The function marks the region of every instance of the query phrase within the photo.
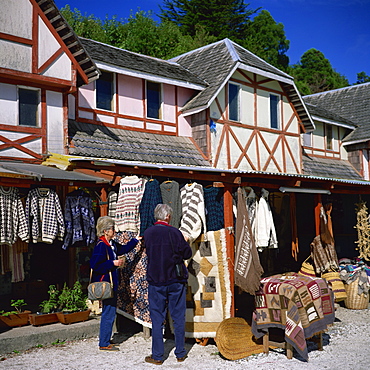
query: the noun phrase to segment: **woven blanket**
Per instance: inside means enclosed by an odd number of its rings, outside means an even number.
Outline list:
[[[334,297],[325,280],[320,278],[313,278],[292,273],[288,275],[275,275],[261,280],[261,289],[255,296],[256,309],[253,314],[252,327],[253,334],[258,338],[264,335],[270,327],[276,327],[285,330],[285,341],[291,344],[304,359],[308,360],[308,354],[306,340],[314,335],[327,329],[327,327],[333,323],[335,318],[334,303]]]
[[[219,324],[225,319],[230,317],[231,300],[230,279],[227,262],[225,234],[225,229],[215,231],[211,231],[207,233],[207,239],[202,234],[191,246],[193,253],[193,257],[188,260],[188,269],[189,273],[187,297],[186,322],[186,331],[185,336],[189,338],[214,338]]]

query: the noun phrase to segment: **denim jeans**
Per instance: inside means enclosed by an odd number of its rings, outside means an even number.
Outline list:
[[[103,304],[100,324],[99,347],[107,347],[110,343],[110,338],[111,340],[113,326],[116,316],[116,306],[117,302],[116,291],[114,297],[102,301],[102,306]]]
[[[185,343],[185,323],[186,301],[186,285],[182,283],[174,283],[166,286],[157,286],[149,285],[148,292],[150,316],[152,323],[152,357],[156,360],[163,360],[164,351],[163,334],[164,323],[167,310],[167,304],[174,325],[175,345],[175,357],[180,358],[186,356]]]

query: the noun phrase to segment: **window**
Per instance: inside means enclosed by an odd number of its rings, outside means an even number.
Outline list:
[[[30,89],[22,88],[18,88],[19,110],[19,125],[26,126],[31,126],[35,127],[38,126],[39,114],[38,114],[40,98],[39,97],[39,90]]]
[[[229,119],[235,121],[240,121],[239,112],[239,86],[234,84],[229,84],[228,95],[229,93]]]
[[[146,87],[147,87],[146,95],[147,101],[147,117],[150,118],[160,119],[161,117],[161,85],[153,82],[147,81]]]
[[[326,149],[331,150],[333,149],[333,136],[332,127],[333,126],[325,124],[326,138]]]
[[[109,72],[102,72],[99,78],[96,82],[96,108],[112,111],[113,109],[113,99],[114,93],[113,78],[114,74]]]
[[[312,147],[312,134],[311,132],[309,133],[304,133],[303,136],[303,146],[310,147]]]
[[[279,127],[279,96],[271,94],[270,95],[270,127],[276,129],[280,128]]]

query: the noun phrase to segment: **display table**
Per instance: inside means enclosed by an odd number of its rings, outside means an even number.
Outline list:
[[[328,288],[326,281],[320,278],[313,278],[292,273],[282,275],[276,275],[261,279],[261,289],[256,293],[255,300],[256,309],[253,314],[252,325],[252,331],[257,339],[267,334],[269,328],[279,328],[284,330],[287,349],[291,350],[290,346],[294,347],[297,351],[304,359],[308,360],[308,355],[306,339],[310,338],[325,331],[334,321],[335,317],[333,292]],[[263,342],[268,341],[268,337]]]

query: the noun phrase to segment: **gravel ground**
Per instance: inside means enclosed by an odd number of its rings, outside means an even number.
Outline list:
[[[268,355],[262,354],[250,356],[242,360],[230,361],[221,357],[212,339],[206,346],[199,345],[188,339],[186,345],[189,357],[182,363],[177,363],[173,351],[175,342],[171,339],[166,339],[165,345],[167,356],[162,366],[148,364],[144,362],[144,357],[151,353],[151,339],[146,339],[141,332],[136,332],[130,329],[125,333],[115,334],[114,340],[121,343],[119,352],[102,352],[97,349],[97,338],[88,339],[58,344],[48,347],[38,348],[1,358],[0,369],[51,369],[55,370],[74,369],[138,369],[158,368],[177,369],[239,369],[278,370],[287,369],[291,370],[312,369],[338,369],[344,366],[351,369],[360,370],[369,368],[370,358],[370,309],[360,310],[350,310],[340,306],[336,311],[336,319],[334,324],[323,336],[324,347],[323,351],[318,351],[314,343],[308,342],[309,356],[309,361],[305,362],[295,351],[293,359],[288,360],[285,355],[285,351],[281,349],[271,350]]]

